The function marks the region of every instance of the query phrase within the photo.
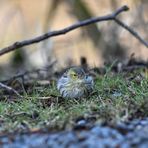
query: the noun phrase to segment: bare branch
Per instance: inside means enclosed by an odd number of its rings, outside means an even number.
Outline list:
[[[15,90],[11,87],[4,84],[0,82],[0,87],[6,89],[7,91],[15,93],[15,94],[21,98],[23,97]]]
[[[93,23],[104,21],[106,21],[113,20],[117,22],[116,16],[125,11],[127,11],[130,9],[126,6],[122,6],[122,7],[116,10],[116,11],[111,14],[105,16],[93,18],[82,21],[65,28],[60,30],[49,32],[46,33],[37,37],[35,37],[35,38],[22,41],[20,41],[16,42],[11,45],[0,50],[0,56],[12,51],[19,48],[30,45],[36,43],[40,42],[49,38],[52,37],[65,34],[80,27],[92,24]],[[142,39],[137,38],[138,37],[134,35],[136,34],[131,33],[135,31],[129,31],[129,27],[124,27],[127,30],[138,39],[142,43],[147,47],[148,47],[147,44],[144,44],[145,41],[141,41],[144,40],[140,37]],[[123,27],[120,23],[118,23],[119,25]],[[132,30],[131,27],[130,30]]]
[[[57,61],[56,60],[52,62],[51,63],[51,64],[47,66],[42,69],[36,69],[31,71],[27,71],[20,73],[17,74],[10,78],[6,80],[0,81],[0,83],[5,83],[9,81],[16,80],[14,79],[21,78],[23,80],[25,79],[23,78],[27,75],[34,73],[38,73],[42,71],[47,71],[51,69],[54,65],[54,63],[55,65]]]
[[[147,42],[143,39],[142,38],[137,32],[132,29],[127,25],[123,23],[123,22],[116,18],[114,19],[117,24],[121,26],[127,30],[135,37],[142,43],[147,47],[148,47],[148,42]]]

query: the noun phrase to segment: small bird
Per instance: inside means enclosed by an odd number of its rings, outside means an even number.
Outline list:
[[[57,88],[62,96],[62,97],[74,99],[72,98],[79,98],[88,96],[90,92],[92,92],[94,84],[94,82],[92,76],[90,76],[84,72],[84,70],[80,67],[71,67],[73,68],[69,68],[59,79],[57,83]]]

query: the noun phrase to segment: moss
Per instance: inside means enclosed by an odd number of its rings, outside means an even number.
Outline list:
[[[148,111],[147,107],[148,101],[148,79],[143,77],[140,81],[137,81],[136,77],[138,74],[134,74],[132,80],[128,77],[123,74],[113,74],[109,72],[109,73],[104,76],[97,76],[95,81],[95,85],[94,92],[87,98],[83,98],[78,100],[64,99],[60,97],[54,82],[50,87],[42,87],[42,91],[36,89],[36,85],[33,84],[32,93],[25,93],[23,99],[15,101],[9,101],[6,99],[0,102],[0,121],[1,123],[0,128],[0,132],[12,132],[17,130],[21,131],[26,129],[50,127],[55,128],[63,128],[64,125],[68,126],[72,124],[77,118],[82,117],[87,118],[92,116],[96,118],[96,121],[116,122],[120,120],[126,120],[137,117],[144,117],[148,116]]]

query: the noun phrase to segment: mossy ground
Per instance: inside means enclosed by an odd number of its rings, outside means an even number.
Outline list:
[[[88,118],[95,117],[95,122],[103,122],[101,121],[110,122],[115,122],[121,120],[125,121],[134,118],[140,118],[148,116],[148,79],[145,73],[144,74],[142,70],[131,73],[113,73],[110,71],[104,75],[96,75],[94,92],[86,98],[82,98],[78,100],[72,99],[66,99],[59,97],[59,94],[56,88],[55,82],[48,86],[42,86],[40,91],[37,88],[35,83],[32,89],[32,93],[24,92],[23,99],[19,99],[12,101],[6,98],[0,101],[0,133],[4,132],[9,132],[30,130],[43,128],[60,129],[67,127],[71,127],[79,117]]]

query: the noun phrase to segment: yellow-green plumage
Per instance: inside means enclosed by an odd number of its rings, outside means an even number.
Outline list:
[[[75,67],[68,69],[61,77],[58,81],[57,83],[57,87],[60,93],[63,97],[70,98],[79,98],[87,96],[93,89],[94,81],[93,83],[93,78],[85,73],[83,69],[79,67]]]

